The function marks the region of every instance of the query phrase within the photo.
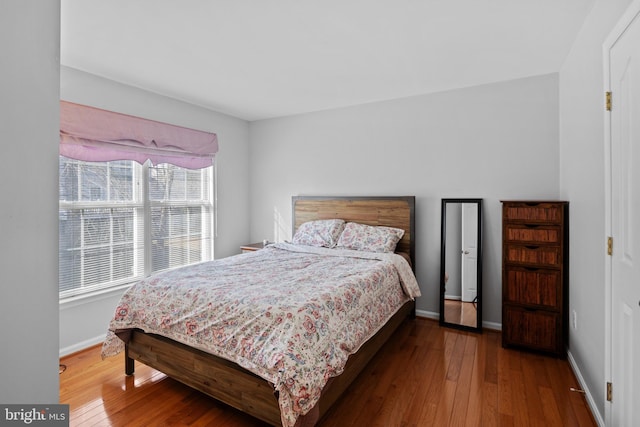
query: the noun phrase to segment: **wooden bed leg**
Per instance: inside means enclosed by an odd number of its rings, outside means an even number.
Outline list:
[[[128,376],[133,375],[135,370],[135,360],[129,357],[129,350],[128,345],[125,345],[125,374]]]

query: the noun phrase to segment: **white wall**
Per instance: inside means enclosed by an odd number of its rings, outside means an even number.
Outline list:
[[[3,295],[0,299],[0,343],[0,403],[46,404],[57,403],[59,398],[58,351],[57,244],[57,200],[58,150],[56,142],[59,137],[59,50],[60,6],[58,1],[3,0],[0,21],[0,139],[3,151],[0,172],[0,197],[2,201],[0,212],[0,283]]]
[[[571,201],[570,212],[571,229],[570,244],[570,311],[576,310],[577,316],[577,329],[571,328],[569,341],[570,355],[582,376],[586,387],[595,401],[596,417],[602,420],[604,416],[605,388],[605,330],[605,306],[604,272],[605,258],[604,188],[604,94],[602,43],[629,4],[630,0],[598,0],[584,24],[560,72],[560,187],[561,195]]]
[[[219,141],[219,152],[216,158],[217,166],[218,204],[218,234],[215,240],[215,257],[220,258],[239,253],[239,246],[249,241],[249,125],[246,121],[122,84],[71,68],[61,66],[60,83],[60,99],[201,130],[217,133]],[[110,319],[122,291],[105,293],[96,297],[68,302],[60,305],[60,353],[66,354],[96,343],[103,339]]]
[[[559,193],[558,112],[558,76],[553,74],[440,93],[283,118],[252,122],[250,126],[251,208],[251,237],[255,242],[265,238],[280,240],[291,237],[291,195],[416,195],[416,269],[423,295],[417,302],[418,309],[431,314],[439,312],[440,199],[446,197],[476,197],[485,199],[484,284],[484,322],[501,324],[501,199],[522,198],[557,198]]]

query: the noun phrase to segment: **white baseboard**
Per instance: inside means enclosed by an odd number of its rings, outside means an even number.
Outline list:
[[[483,321],[482,324],[484,329],[489,329],[497,331],[501,331],[502,330],[502,326],[501,323],[497,323],[493,322]]]
[[[585,397],[588,405],[595,420],[599,427],[605,427],[605,423],[602,416],[598,410],[593,395],[587,386],[581,373],[570,351],[567,351],[567,359],[572,370],[579,384],[581,389],[585,392]]]
[[[432,319],[437,320],[439,320],[439,313],[416,309],[416,316]]]
[[[102,343],[105,338],[105,333],[96,337],[77,343],[73,345],[62,348],[59,351],[59,356],[63,357],[74,353]]]

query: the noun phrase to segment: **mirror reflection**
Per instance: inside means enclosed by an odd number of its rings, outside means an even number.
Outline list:
[[[441,325],[481,331],[481,307],[482,213],[482,199],[442,199],[442,228],[440,317]]]

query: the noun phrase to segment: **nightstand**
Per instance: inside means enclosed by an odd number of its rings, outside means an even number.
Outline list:
[[[243,254],[244,253],[256,251],[262,249],[266,246],[264,242],[259,242],[257,243],[253,243],[241,246],[240,248]],[[269,245],[270,242],[265,243]]]

